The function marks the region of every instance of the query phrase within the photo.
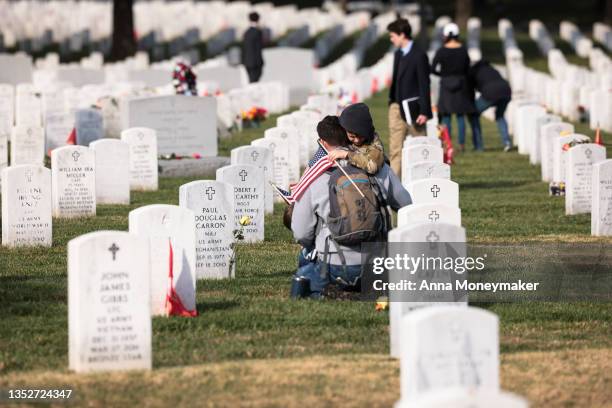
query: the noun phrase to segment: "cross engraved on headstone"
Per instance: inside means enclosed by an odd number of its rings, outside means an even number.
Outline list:
[[[440,238],[438,234],[434,231],[430,231],[428,235],[426,237],[427,242],[433,243],[434,242],[439,242]]]
[[[25,176],[28,182],[32,182],[32,178],[33,174],[31,170],[30,169],[26,170],[25,175]]]
[[[205,192],[209,200],[212,200],[216,192],[214,188],[212,187],[208,187]]]
[[[422,155],[424,160],[427,160],[430,153],[428,149],[424,149],[424,151],[423,149],[421,153]]]
[[[257,159],[259,155],[260,154],[256,151],[252,151],[251,156],[254,162],[258,160]]]
[[[120,250],[120,248],[115,245],[117,244],[113,243],[108,249],[112,254],[113,261],[117,260],[116,259],[116,252]]]
[[[74,151],[72,155],[73,158],[75,162],[77,162],[80,156],[80,153],[78,151]]]
[[[247,176],[248,176],[248,172],[243,169],[243,170],[240,171],[239,175],[241,179],[242,183],[243,182],[245,181]]]
[[[432,210],[429,215],[428,217],[430,221],[435,222],[436,222],[440,217],[436,210]]]
[[[440,191],[440,189],[437,185],[433,185],[431,189],[430,190],[432,193],[434,198],[437,198]]]
[[[590,148],[587,148],[585,151],[585,156],[588,158],[586,159],[590,159],[592,155],[592,152]]]

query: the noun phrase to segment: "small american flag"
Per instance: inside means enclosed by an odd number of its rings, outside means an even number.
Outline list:
[[[315,153],[310,161],[309,160],[308,166],[309,168],[314,166],[320,159],[326,156],[327,156],[327,152],[323,148],[319,146],[318,150]]]
[[[313,182],[323,173],[333,166],[334,162],[328,159],[327,153],[323,148],[319,147],[319,148],[310,161],[309,166],[307,170],[296,185],[291,189],[291,193],[281,189],[278,190],[284,195],[285,195],[289,203],[295,203],[303,194],[309,186]]]

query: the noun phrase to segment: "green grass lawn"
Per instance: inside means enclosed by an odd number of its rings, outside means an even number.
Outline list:
[[[76,220],[54,220],[52,249],[0,249],[0,387],[23,385],[75,384],[81,402],[96,400],[94,405],[129,404],[144,400],[155,406],[167,402],[231,405],[250,401],[253,406],[296,406],[296,399],[318,405],[388,406],[395,401],[399,392],[397,363],[388,358],[388,313],[375,311],[372,303],[340,301],[289,301],[288,291],[298,248],[281,222],[281,207],[277,206],[275,214],[266,217],[266,242],[239,246],[235,279],[222,281],[202,280],[197,283],[197,318],[153,318],[153,373],[79,376],[68,374],[66,245],[70,239],[95,230],[128,230],[128,211],[144,205],[157,203],[178,204],[178,187],[192,179],[161,179],[158,192],[133,193],[131,206],[99,206],[96,218]],[[599,406],[609,392],[612,313],[608,303],[522,303],[480,305],[500,315],[503,388],[529,396],[534,406]],[[564,216],[564,199],[547,195],[547,184],[540,182],[539,170],[515,152],[503,153],[495,125],[483,119],[486,152],[459,154],[452,169],[452,179],[460,184],[460,207],[469,242],[521,242],[529,240],[591,241],[589,215]],[[220,142],[220,154],[227,155],[230,149],[262,136],[264,129],[275,124],[272,116],[260,129],[249,129]],[[386,93],[378,94],[368,101],[382,140],[388,141]],[[365,395],[349,395],[343,385],[363,388]],[[577,376],[566,375],[566,370],[581,367]],[[577,130],[591,135],[582,125]]]

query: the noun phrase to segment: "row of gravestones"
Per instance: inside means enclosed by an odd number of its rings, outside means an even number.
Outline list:
[[[400,359],[400,388],[401,398],[395,407],[411,407],[471,406],[480,407],[498,406],[511,407],[527,407],[527,402],[523,398],[500,390],[499,377],[499,323],[496,314],[477,308],[467,307],[467,298],[456,299],[452,296],[441,303],[429,303],[390,291],[390,355]],[[450,180],[450,166],[443,162],[443,151],[440,140],[435,134],[435,121],[429,126],[431,135],[406,137],[402,151],[402,183],[410,193],[414,204],[399,209],[398,226],[389,233],[389,243],[429,243],[434,245],[428,251],[437,252],[449,244],[458,253],[465,249],[463,245],[466,241],[465,229],[461,225],[458,184]],[[392,268],[389,272],[389,282],[399,283],[403,280],[402,272]],[[442,271],[438,279],[448,282],[453,271]]]
[[[5,132],[0,132],[0,144],[6,145],[10,139],[10,147],[11,165],[43,163],[46,154],[59,147],[68,145],[70,134],[74,128],[76,145],[89,146],[92,142],[102,139],[104,135],[103,119],[101,113],[96,109],[75,110],[74,114],[55,114],[48,116],[43,128],[38,124],[19,125],[12,127],[9,138],[6,131],[8,127],[4,127]],[[8,163],[7,149],[1,158],[4,163]]]
[[[15,91],[12,85],[0,84],[0,140],[4,139],[9,132],[17,153],[21,150],[20,145],[29,153],[42,161],[46,152],[66,144],[71,130],[75,129],[76,143],[87,146],[90,142],[103,138],[118,138],[121,130],[133,127],[148,127],[157,130],[159,153],[165,154],[217,156],[217,103],[214,97],[190,97],[174,95],[143,97],[97,98],[105,89],[84,91],[80,93],[88,96],[88,101],[97,101],[101,109],[83,108],[84,104],[75,88],[44,88],[40,91],[31,84],[19,84]],[[112,93],[112,89],[105,90]]]
[[[612,81],[612,72],[610,68],[612,61],[603,51],[597,48],[592,48],[589,52],[589,68],[570,64],[559,49],[553,49],[547,52],[548,66],[551,75],[526,67],[522,61],[522,54],[516,46],[512,31],[512,24],[506,20],[500,20],[499,25],[500,37],[513,40],[507,44],[506,57],[508,78],[515,95],[522,93],[545,105],[554,113],[568,117],[572,122],[586,117],[592,130],[599,128],[609,131],[612,129],[612,119],[609,113],[612,108],[612,92],[610,88]],[[540,22],[536,21],[533,28],[539,30]]]
[[[203,7],[192,2],[172,3],[161,2],[156,4],[149,3],[139,4],[134,8],[135,28],[140,34],[139,44],[147,49],[153,48],[157,42],[169,42],[171,46],[178,42],[193,45],[201,41],[210,41],[210,37],[230,23],[231,28],[240,31],[236,34],[241,37],[244,30],[248,28],[248,12],[256,10],[263,16],[263,24],[272,28],[271,33],[274,39],[288,30],[306,23],[311,25],[310,32],[314,35],[333,21],[340,21],[343,15],[339,13],[330,13],[326,10],[314,9],[277,8],[269,4],[243,4],[212,3]],[[4,12],[0,19],[2,26],[0,40],[0,50],[5,46],[9,48],[17,46],[23,50],[40,52],[44,48],[58,41],[62,52],[78,52],[86,48],[99,47],[100,43],[104,45],[101,49],[107,52],[110,44],[112,12],[108,4],[92,2],[81,2],[67,7],[64,1],[46,2],[27,2],[18,6],[6,5]],[[60,22],[73,18],[78,25],[65,25]]]
[[[234,276],[234,246],[236,239],[236,231],[241,229],[246,242],[256,242],[264,239],[264,210],[271,210],[271,192],[265,188],[273,178],[272,169],[286,150],[278,150],[268,143],[292,144],[292,150],[299,152],[300,143],[296,140],[287,141],[281,136],[265,134],[266,147],[255,145],[238,147],[231,151],[231,165],[217,169],[216,180],[199,180],[182,185],[179,189],[179,206],[158,204],[139,208],[129,213],[129,232],[117,231],[100,231],[84,235],[71,240],[68,245],[69,324],[69,367],[77,372],[134,369],[150,369],[152,357],[151,334],[151,315],[167,315],[168,298],[172,288],[186,310],[196,311],[195,279],[206,278],[225,278]],[[314,98],[309,103],[310,113],[319,113],[326,99]],[[299,114],[289,117],[297,130],[301,127]],[[241,225],[240,219],[249,217],[249,225]],[[280,129],[295,131],[287,126]]]
[[[521,152],[529,155],[532,164],[541,166],[542,181],[551,182],[551,190],[565,190],[565,215],[591,213],[591,234],[595,236],[612,236],[612,160],[606,160],[606,150],[604,146],[592,142],[588,136],[576,133],[573,124],[562,122],[559,116],[547,114],[545,109],[537,104],[515,101],[512,116],[515,121],[515,139]]]
[[[68,245],[69,325],[69,367],[77,372],[107,370],[150,369],[152,356],[151,337],[151,315],[167,315],[169,291],[171,287],[187,312],[196,310],[196,278],[221,278],[233,276],[233,246],[234,230],[239,228],[238,219],[246,215],[253,221],[243,231],[246,241],[263,240],[263,193],[264,173],[261,168],[251,165],[230,165],[217,170],[217,181],[207,180],[194,181],[181,186],[179,190],[179,205],[150,205],[131,211],[129,215],[129,232],[117,231],[100,231],[84,235],[71,240]]]
[[[39,161],[27,164],[14,165],[3,169],[1,174],[2,200],[2,245],[7,246],[52,245],[52,216],[59,218],[69,218],[95,216],[97,204],[130,204],[130,190],[147,191],[158,190],[157,148],[155,130],[143,128],[132,128],[122,132],[122,140],[105,139],[92,142],[89,147],[81,146],[67,146],[51,150],[51,170],[42,166]]]
[[[459,191],[458,184],[451,180],[451,170],[450,165],[443,162],[443,149],[439,138],[433,135],[407,137],[404,142],[401,161],[402,169],[401,173],[403,186],[410,192],[413,204],[398,210],[398,226],[403,226],[415,223],[446,223],[461,226],[461,212],[459,206]]]
[[[157,161],[157,139],[155,130],[143,128],[134,128],[122,132],[122,140],[105,139],[92,142],[89,148],[82,146],[68,146],[51,150],[52,172],[40,167],[44,154],[42,150],[43,138],[31,132],[32,143],[26,144],[39,153],[26,155],[28,160],[12,162],[21,164],[5,169],[3,185],[3,235],[2,244],[8,246],[35,245],[52,245],[52,217],[74,217],[95,215],[96,204],[130,204],[130,190],[156,190],[158,182]],[[330,113],[335,106],[326,96],[312,96],[305,109],[278,118],[279,127],[267,131],[264,138],[253,142],[253,148],[243,147],[232,151],[232,164],[254,165],[263,171],[265,177],[258,177],[264,184],[254,189],[266,191],[262,198],[266,212],[273,212],[273,193],[268,181],[274,181],[285,188],[299,178],[299,164],[305,162],[316,144],[316,123],[322,112]],[[258,204],[250,205],[249,200],[258,193],[251,192],[242,174],[256,174],[258,170],[241,169],[244,173],[234,176],[234,184],[240,185],[243,190],[242,198],[236,200],[237,210],[250,207],[258,209]],[[251,239],[252,230],[258,240],[263,239],[263,211],[247,229],[246,235]],[[143,121],[160,107],[145,99],[138,104],[154,104],[148,109],[143,109]],[[221,241],[226,242],[232,239],[231,229]],[[19,154],[12,153],[12,159],[19,158]],[[24,196],[23,191],[37,192]],[[19,147],[20,143],[12,143],[13,148]],[[19,205],[15,205],[19,200],[24,201]],[[179,101],[188,102],[184,97]],[[170,103],[164,99],[162,103]]]

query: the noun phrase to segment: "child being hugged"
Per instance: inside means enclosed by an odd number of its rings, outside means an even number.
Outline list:
[[[328,153],[331,160],[345,159],[352,165],[361,169],[372,175],[377,173],[385,162],[385,157],[383,144],[375,130],[370,112],[368,106],[363,103],[356,103],[345,108],[341,114],[339,120],[340,124],[344,129],[351,144],[349,145],[347,150],[337,149]]]

